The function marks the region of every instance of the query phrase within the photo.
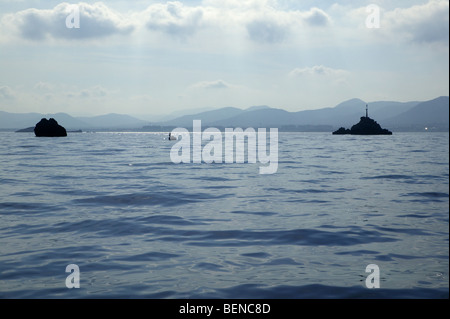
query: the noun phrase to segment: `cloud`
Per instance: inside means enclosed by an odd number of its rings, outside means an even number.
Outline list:
[[[330,17],[322,10],[317,8],[313,8],[307,11],[292,10],[288,11],[281,10],[274,7],[264,7],[259,11],[253,12],[253,18],[249,21],[246,22],[246,30],[251,40],[262,43],[280,43],[286,40],[294,30],[299,30],[303,31],[308,28],[313,27],[325,27],[329,25]],[[243,16],[244,19],[248,19],[252,15]]]
[[[169,2],[165,4],[157,4],[149,6],[146,10],[144,14],[146,17],[146,27],[151,30],[160,31],[175,37],[179,37],[184,38],[192,35],[200,28],[203,17],[203,9],[199,7],[188,7],[179,2]]]
[[[392,44],[406,43],[424,45],[436,44],[448,46],[449,32],[449,0],[430,0],[426,3],[400,8],[385,8],[379,5],[379,28],[367,28],[366,23],[370,13],[374,12],[367,11],[367,7],[351,8],[347,6],[335,5],[331,6],[331,11],[335,13],[340,24],[344,25],[346,28],[341,28],[340,33],[350,35],[349,39],[361,41],[376,41],[376,43],[394,43]],[[351,33],[352,29],[358,31]]]
[[[221,0],[203,0],[203,5],[222,9],[242,11],[255,10],[261,10],[268,7],[275,7],[277,0],[229,0],[225,1]]]
[[[208,90],[213,89],[225,89],[233,87],[233,85],[229,84],[222,80],[217,80],[215,81],[207,81],[199,82],[195,84],[192,85],[191,88],[196,89],[204,89]]]
[[[220,37],[240,37],[258,43],[279,43],[284,41],[294,32],[312,27],[326,27],[331,20],[327,13],[318,8],[312,8],[308,10],[293,10],[280,7],[276,0],[233,0],[227,1],[205,0],[198,5],[190,5],[177,1],[150,4],[147,8],[120,14],[101,2],[90,4],[82,2],[77,4],[61,3],[50,9],[41,9],[31,8],[13,13],[5,14],[0,22],[1,27],[9,34],[28,40],[41,41],[49,40],[97,39],[115,35],[128,35],[135,31],[148,31],[157,32],[168,35],[172,38],[185,39],[191,38],[202,30],[208,30],[209,36]],[[76,15],[76,8],[80,11],[79,28],[67,28],[66,20]],[[7,38],[5,34],[1,34],[3,38]],[[136,36],[136,32],[131,36]]]
[[[104,88],[98,85],[90,88],[80,90],[82,91],[76,92],[68,92],[64,95],[69,98],[81,98],[85,99],[92,98],[102,98],[107,96],[109,92]]]
[[[281,24],[275,20],[267,19],[260,19],[249,22],[246,26],[246,28],[251,40],[258,42],[267,43],[275,43],[282,42],[287,36],[289,32],[289,26]]]
[[[335,69],[327,67],[320,65],[315,65],[317,66],[301,68],[296,68],[289,73],[289,76],[294,77],[312,76],[315,77],[345,77],[350,74],[349,73],[348,71],[341,69]]]
[[[152,3],[144,9],[132,10],[122,14],[114,10],[108,5],[102,2],[90,3],[81,2],[77,4],[61,3],[50,9],[41,9],[31,8],[17,12],[4,14],[0,19],[1,39],[7,40],[15,36],[32,41],[59,40],[74,40],[100,39],[115,35],[131,35],[135,30],[158,32],[173,38],[184,39],[191,38],[202,30],[208,30],[204,34],[213,42],[218,42],[220,38],[247,39],[255,43],[272,44],[282,43],[295,38],[299,39],[312,32],[332,26],[340,36],[360,34],[360,39],[372,40],[360,29],[367,29],[364,24],[368,14],[365,7],[356,7],[349,4],[344,6],[335,4],[329,7],[326,13],[322,8],[313,7],[309,9],[289,9],[282,1],[268,0],[205,0],[194,5],[186,2],[172,1],[164,3]],[[378,32],[379,38],[388,41],[409,41],[415,43],[448,43],[449,31],[449,2],[444,0],[430,0],[426,3],[398,9],[381,9],[381,28]],[[66,20],[74,11],[75,6],[80,10],[80,28],[66,28]],[[322,33],[326,36],[332,33]]]
[[[317,8],[312,8],[312,9],[302,14],[303,15],[303,19],[306,24],[310,26],[326,26],[330,23],[330,19],[329,15],[322,10]]]
[[[15,99],[15,94],[11,88],[7,86],[1,86],[0,89],[0,99],[4,99],[9,100]]]
[[[417,5],[404,9],[396,9],[392,11],[386,12],[381,21],[382,25],[386,32],[400,36],[416,43],[448,43],[449,35],[449,1],[442,1],[432,0],[425,4]]]
[[[82,2],[76,5],[65,3],[59,4],[52,9],[47,10],[31,8],[11,14],[5,15],[2,20],[2,26],[11,28],[21,37],[29,40],[40,41],[50,38],[55,39],[78,39],[101,38],[117,34],[129,34],[135,27],[124,18],[124,17],[112,10],[102,3],[87,4]],[[80,23],[78,28],[68,28],[66,25],[66,19],[71,15],[75,15],[75,7],[79,10]]]
[[[50,83],[46,82],[44,82],[40,81],[34,85],[34,89],[38,90],[43,91],[53,90],[54,89],[54,85]]]

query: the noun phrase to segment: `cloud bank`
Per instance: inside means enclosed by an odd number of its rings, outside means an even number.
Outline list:
[[[179,2],[167,2],[169,3],[151,5],[145,10],[144,15],[147,21],[145,25],[148,29],[165,33],[171,36],[184,38],[193,35],[201,26],[204,12],[202,8],[194,7],[188,7]]]
[[[362,39],[365,35],[358,31],[358,25],[362,27],[367,16],[366,6],[350,8],[335,4],[327,10],[315,7],[304,10],[283,8],[275,1],[264,0],[226,1],[206,0],[196,5],[189,5],[176,1],[149,4],[145,9],[120,13],[112,9],[109,4],[98,2],[92,4],[81,2],[77,4],[61,3],[50,9],[40,9],[32,8],[3,15],[0,22],[4,34],[10,34],[14,37],[32,41],[100,39],[115,35],[133,36],[137,31],[144,31],[158,33],[169,38],[188,39],[207,29],[217,37],[237,36],[255,43],[276,44],[291,40],[308,30],[324,29],[346,31],[355,40]],[[431,0],[427,3],[406,8],[399,8],[388,11],[381,8],[381,32],[386,39],[399,38],[416,43],[434,43],[439,42],[448,43],[449,29],[449,1]],[[66,18],[73,12],[75,7],[79,8],[80,28],[72,29],[66,27]]]
[[[125,17],[114,11],[104,4],[100,2],[95,4],[80,3],[76,5],[65,3],[59,4],[52,9],[45,10],[41,10],[33,8],[28,9],[4,16],[2,20],[3,27],[11,29],[12,33],[24,39],[36,41],[41,41],[49,39],[64,39],[68,40],[77,39],[101,38],[117,34],[128,34],[135,28]],[[67,28],[66,23],[67,17],[74,14],[75,7],[79,13],[80,23],[80,28]]]
[[[428,43],[435,43],[439,42],[448,44],[449,34],[449,1],[429,1],[428,3],[421,5],[417,5],[404,9],[396,9],[385,14],[384,28],[391,32],[412,42],[421,44]]]
[[[315,65],[317,66],[301,68],[296,68],[288,74],[292,77],[314,76],[325,77],[344,77],[350,74],[349,73],[349,72],[345,70],[341,69],[335,69],[323,66],[324,65]]]
[[[0,99],[11,100],[15,98],[15,94],[12,89],[8,86],[1,86],[0,89]]]

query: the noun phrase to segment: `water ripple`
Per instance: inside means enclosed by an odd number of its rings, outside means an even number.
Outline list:
[[[428,289],[424,288],[410,289],[368,289],[362,286],[342,287],[330,286],[318,284],[299,286],[294,286],[284,285],[271,287],[253,284],[243,284],[228,288],[218,289],[213,292],[208,292],[208,294],[196,294],[189,296],[196,299],[211,298],[229,299],[244,298],[251,296],[255,299],[339,299],[343,298],[350,299],[391,299],[408,299],[412,298],[421,299],[425,298],[442,299],[449,299],[449,289]]]

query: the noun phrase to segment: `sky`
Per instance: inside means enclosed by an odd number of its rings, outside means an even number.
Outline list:
[[[437,0],[320,1],[268,0],[112,1],[63,2],[48,0],[0,0],[0,110],[18,113],[32,112],[45,113],[65,112],[74,115],[97,115],[110,113],[158,115],[197,109],[231,106],[241,108],[262,105],[294,111],[332,107],[348,99],[359,98],[365,101],[423,101],[449,94],[449,1]]]

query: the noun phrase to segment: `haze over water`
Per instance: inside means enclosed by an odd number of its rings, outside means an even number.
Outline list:
[[[259,175],[260,163],[226,164],[173,164],[170,159],[171,143],[163,133],[74,133],[65,138],[36,138],[32,133],[0,133],[0,298],[352,298],[365,297],[398,298],[448,298],[449,223],[449,133],[395,133],[391,136],[333,136],[329,133],[279,133],[279,169],[272,175]],[[367,289],[365,267],[375,263],[380,269],[380,289]],[[68,289],[65,284],[68,264],[77,264],[80,269],[80,289]]]

